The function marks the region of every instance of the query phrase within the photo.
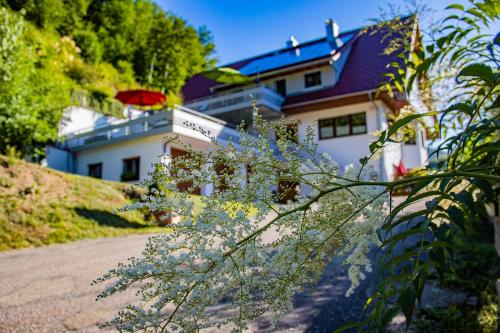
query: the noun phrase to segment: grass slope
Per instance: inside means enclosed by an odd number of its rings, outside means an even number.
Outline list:
[[[118,208],[130,202],[127,189],[129,185],[59,172],[33,164],[0,155],[0,251],[18,248],[28,247],[67,242],[80,239],[123,235],[133,233],[157,232],[163,230],[150,223],[145,222],[143,214],[136,212],[113,213],[114,209]]]

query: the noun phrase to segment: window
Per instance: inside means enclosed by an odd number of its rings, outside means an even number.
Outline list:
[[[319,135],[320,139],[326,138],[330,138],[335,136],[334,134],[334,130],[333,123],[334,125],[334,120],[333,118],[331,119],[325,119],[319,120]]]
[[[327,139],[329,138],[346,136],[350,135],[363,134],[367,133],[366,118],[365,112],[361,113],[338,117],[325,119],[320,119],[318,124],[319,126],[319,139]]]
[[[307,74],[304,76],[305,80],[305,88],[308,88],[321,85],[321,72],[320,71],[316,72]]]
[[[139,156],[134,158],[123,159],[123,172],[121,176],[121,180],[124,181],[135,181],[139,180],[140,164],[140,160]]]
[[[88,176],[96,178],[102,178],[102,163],[96,163],[94,164],[89,164],[88,167]]]
[[[366,120],[366,114],[364,113],[360,113],[352,115],[351,116],[351,134],[362,134],[367,133]]]
[[[350,135],[350,119],[349,115],[344,117],[339,117],[335,119],[335,136],[337,137]]]
[[[286,96],[287,95],[286,84],[286,80],[284,79],[280,80],[277,80],[275,83],[276,87],[276,91],[282,96]]]

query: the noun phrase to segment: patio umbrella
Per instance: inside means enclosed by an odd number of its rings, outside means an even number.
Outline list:
[[[226,67],[222,67],[218,68],[203,73],[203,77],[204,76],[212,80],[220,83],[229,84],[245,84],[250,83],[253,81],[251,78],[232,68]]]
[[[130,105],[145,106],[151,106],[156,105],[165,104],[166,100],[166,96],[160,92],[144,90],[127,90],[118,92],[115,98],[124,104]]]

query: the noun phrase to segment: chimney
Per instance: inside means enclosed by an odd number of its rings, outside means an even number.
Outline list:
[[[344,44],[343,43],[339,37],[340,31],[340,29],[338,25],[335,21],[330,18],[325,21],[326,36],[328,42],[333,50],[340,47]]]
[[[290,36],[286,43],[286,47],[289,48],[295,48],[295,54],[297,57],[300,56],[299,42],[298,41],[294,36]]]
[[[293,47],[297,47],[299,44],[298,40],[293,36],[290,36],[286,43],[286,47],[289,48]]]

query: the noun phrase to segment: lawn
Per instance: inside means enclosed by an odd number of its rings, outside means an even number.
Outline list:
[[[0,155],[0,251],[19,248],[39,246],[57,243],[62,243],[87,238],[109,237],[137,233],[165,232],[170,229],[158,227],[142,213],[137,211],[114,213],[115,209],[119,208],[132,201],[137,195],[137,191],[131,191],[130,185],[60,172],[33,164]],[[199,211],[200,198],[192,198],[195,202],[195,210]]]

